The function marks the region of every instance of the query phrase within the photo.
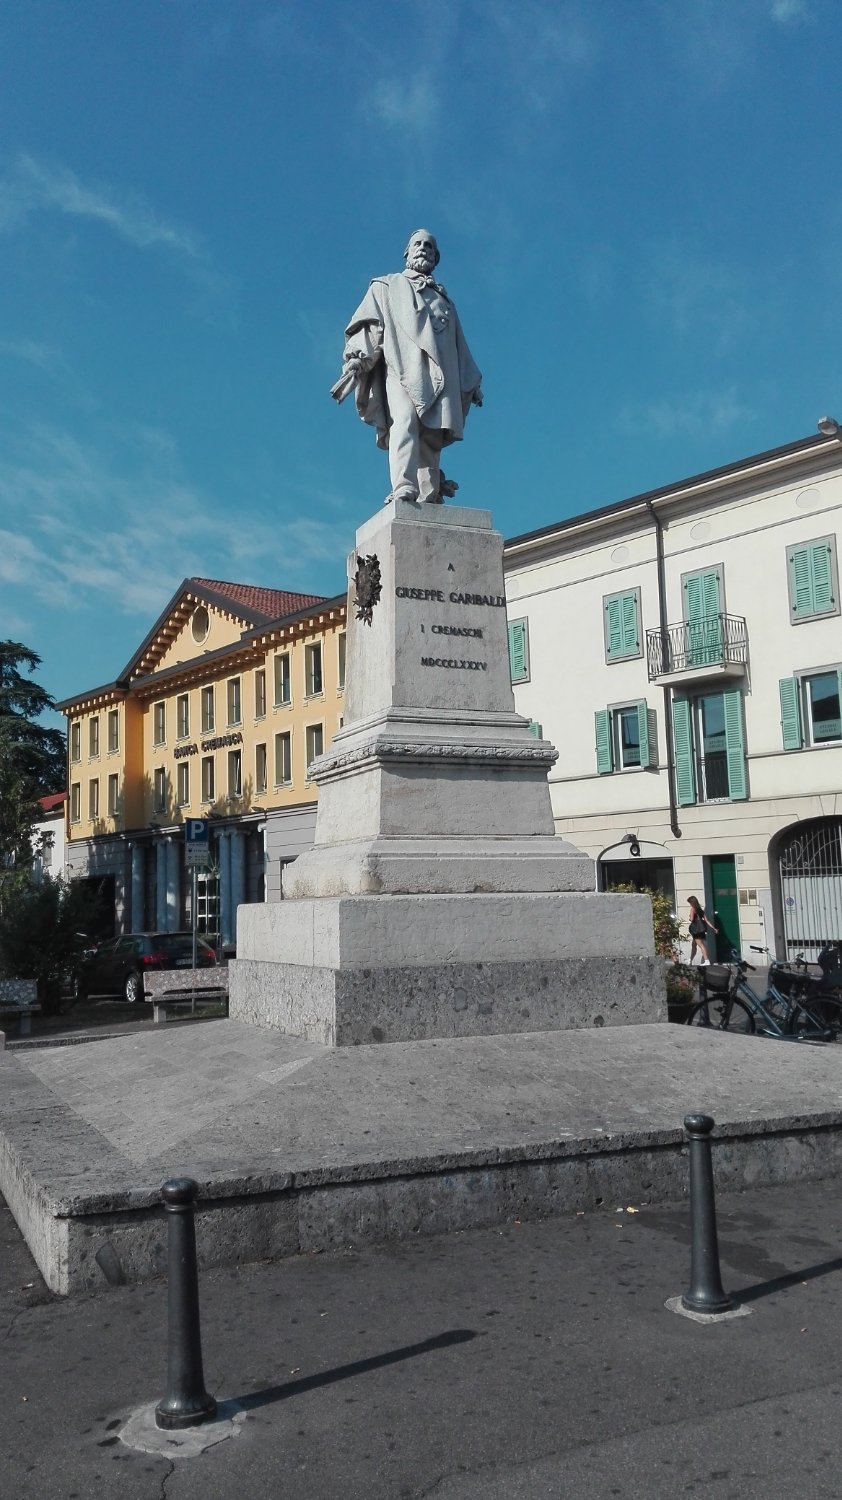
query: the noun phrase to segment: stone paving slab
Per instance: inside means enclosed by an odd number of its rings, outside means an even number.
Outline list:
[[[800,1046],[663,1025],[407,1043],[336,1050],[224,1019],[160,1032],[146,1031],[75,1048],[36,1049],[0,1056],[0,1184],[50,1285],[61,1291],[101,1283],[104,1273],[95,1256],[109,1243],[119,1279],[138,1280],[161,1269],[162,1227],[157,1193],[166,1176],[196,1176],[206,1212],[219,1211],[215,1264],[415,1232],[493,1222],[520,1213],[568,1212],[602,1198],[675,1195],[685,1113],[702,1108],[717,1119],[719,1169],[733,1186],[842,1172],[842,1047]]]

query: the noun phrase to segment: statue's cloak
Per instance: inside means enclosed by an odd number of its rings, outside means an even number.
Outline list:
[[[378,445],[387,447],[390,422],[387,395],[387,369],[391,379],[397,379],[415,406],[423,425],[443,432],[443,447],[463,437],[464,423],[474,393],[481,386],[481,375],[467,345],[455,307],[448,297],[450,317],[444,333],[435,334],[426,302],[405,273],[397,273],[374,279],[346,329],[346,358],[351,352],[362,356],[366,369],[356,386],[356,405],[361,420],[376,427]]]

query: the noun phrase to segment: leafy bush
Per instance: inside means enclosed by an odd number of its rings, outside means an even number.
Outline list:
[[[57,1003],[63,983],[72,972],[89,940],[86,935],[95,925],[100,898],[84,884],[46,877],[40,885],[32,884],[24,872],[5,875],[0,890],[0,973],[6,977],[37,980],[39,1002],[49,1011]]]
[[[630,883],[624,883],[609,887],[612,892],[620,893],[648,895],[652,904],[653,926],[656,953],[663,957],[677,961],[678,957],[678,943],[682,936],[681,925],[672,909],[672,901],[665,893],[648,888],[641,888]]]

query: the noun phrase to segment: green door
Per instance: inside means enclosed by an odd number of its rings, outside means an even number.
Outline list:
[[[694,667],[715,664],[723,660],[723,647],[720,612],[721,601],[719,570],[715,568],[686,576],[683,584],[685,617],[687,637],[687,666]]]
[[[740,951],[739,907],[735,860],[734,856],[709,857],[708,865],[713,911],[708,910],[708,915],[719,931],[714,941],[718,962],[729,962],[732,950]]]

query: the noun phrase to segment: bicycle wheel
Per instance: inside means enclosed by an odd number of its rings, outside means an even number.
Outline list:
[[[805,1001],[805,1008],[811,1016],[815,1018],[820,1026],[826,1028],[834,1034],[834,1039],[838,1040],[842,1033],[842,998],[828,995],[819,997],[811,997],[808,1005]]]
[[[756,1032],[754,1016],[745,1002],[736,997],[726,996],[708,996],[697,1003],[693,1008],[686,1024],[712,1029],[725,1030],[735,1034],[752,1035]]]

